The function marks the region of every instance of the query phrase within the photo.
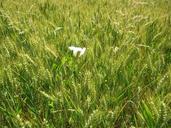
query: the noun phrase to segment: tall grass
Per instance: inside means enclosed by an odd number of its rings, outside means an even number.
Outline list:
[[[144,1],[134,0],[36,0],[16,0],[12,1],[8,0],[1,0],[0,3],[0,125],[2,128],[7,127],[16,128],[20,127],[29,128],[35,127],[64,128],[68,127],[79,128],[109,128],[113,127],[118,128],[122,127],[131,128],[137,127],[160,128],[167,128],[171,126],[171,41],[171,1],[167,0],[148,0]],[[82,56],[78,58],[73,56],[68,47],[72,45],[87,48],[86,53]]]

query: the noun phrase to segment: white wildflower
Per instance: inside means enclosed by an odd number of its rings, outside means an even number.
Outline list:
[[[119,47],[115,47],[113,50],[114,53],[117,53],[119,51]]]
[[[84,46],[84,48],[72,46],[69,47],[69,48],[72,52],[73,50],[73,55],[76,56],[80,55],[79,56],[79,57],[83,55],[85,53],[86,49]]]

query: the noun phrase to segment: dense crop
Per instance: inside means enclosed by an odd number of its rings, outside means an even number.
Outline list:
[[[61,128],[126,128],[142,127],[155,128],[168,128],[171,124],[171,0],[70,0],[0,0],[0,127],[4,127],[17,128],[21,127],[30,128],[38,127]],[[68,50],[70,46],[86,47],[86,50],[83,56],[73,56],[72,51]]]

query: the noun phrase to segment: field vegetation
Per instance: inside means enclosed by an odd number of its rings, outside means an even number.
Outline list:
[[[0,127],[5,128],[81,128],[167,128],[171,127],[171,0],[0,0]],[[69,46],[85,47],[87,51],[81,56],[73,56],[73,52],[69,50]]]

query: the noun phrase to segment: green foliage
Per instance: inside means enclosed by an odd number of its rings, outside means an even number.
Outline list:
[[[112,128],[129,127],[167,128],[171,126],[171,41],[171,1],[167,0],[150,0],[146,1],[132,0],[39,0],[17,0],[13,1],[7,0],[1,0],[0,3],[0,127],[18,128],[19,127],[29,128],[36,127],[42,127],[53,128],[60,127],[64,128],[68,127],[75,128]],[[72,45],[82,47],[86,47],[86,51],[84,55],[80,57],[74,57],[67,47]]]

